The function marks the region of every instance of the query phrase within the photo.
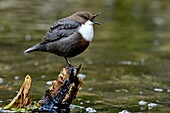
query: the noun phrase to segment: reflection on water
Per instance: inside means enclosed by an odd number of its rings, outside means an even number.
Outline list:
[[[24,50],[34,44],[40,41],[41,38],[46,32],[52,23],[58,19],[69,15],[77,11],[83,10],[87,10],[94,13],[99,12],[103,13],[96,19],[104,24],[100,26],[95,26],[95,37],[89,48],[85,52],[71,60],[74,65],[77,65],[82,62],[84,63],[81,73],[85,75],[84,83],[74,104],[78,106],[83,106],[82,111],[89,107],[101,112],[120,112],[124,110],[132,112],[147,111],[153,110],[158,111],[169,111],[170,99],[169,93],[170,87],[170,70],[169,72],[170,63],[169,59],[170,55],[169,46],[170,38],[169,40],[170,33],[169,32],[170,4],[168,1],[156,0],[102,0],[85,1],[56,0],[31,0],[27,1],[15,0],[1,0],[0,3],[0,56],[0,105],[3,106],[15,95],[15,91],[18,90],[23,81],[25,76],[29,73],[33,78],[33,85],[31,91],[32,100],[39,100],[48,86],[46,83],[56,78],[56,76],[61,68],[66,65],[63,58],[51,54],[43,53],[34,53],[27,55],[22,54]],[[137,103],[143,101],[147,102],[147,105],[142,106]],[[150,108],[151,103],[157,104],[157,106]],[[155,88],[164,90],[160,92],[154,90]],[[74,111],[80,111],[80,108],[75,108]]]

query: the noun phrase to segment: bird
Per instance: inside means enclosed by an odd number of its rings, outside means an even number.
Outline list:
[[[29,53],[34,51],[38,51],[52,53],[65,58],[66,61],[69,66],[73,66],[72,65],[68,59],[69,58],[76,56],[85,51],[89,45],[92,40],[94,36],[94,24],[100,25],[102,23],[93,20],[101,13],[91,14],[93,13],[86,11],[78,11],[80,12],[75,12],[75,13],[69,16],[58,20],[52,24],[52,25],[44,36],[43,36],[41,41],[33,46],[25,50],[24,53]]]

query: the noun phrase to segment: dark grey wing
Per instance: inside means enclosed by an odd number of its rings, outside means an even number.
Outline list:
[[[67,37],[77,31],[78,27],[82,26],[81,25],[81,24],[75,21],[70,20],[66,19],[62,19],[58,21],[53,24],[50,28],[50,29],[42,39],[42,43],[50,42],[58,40],[62,38],[63,38]]]

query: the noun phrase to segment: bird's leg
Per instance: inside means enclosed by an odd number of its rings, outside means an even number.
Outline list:
[[[72,66],[70,62],[71,61],[68,61],[67,57],[64,57],[66,61],[70,68]]]

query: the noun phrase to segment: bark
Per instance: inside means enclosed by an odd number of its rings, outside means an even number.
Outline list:
[[[31,104],[31,100],[28,94],[29,94],[30,88],[31,88],[32,80],[30,76],[28,74],[25,78],[25,80],[18,93],[8,105],[4,107],[4,109],[17,108],[22,108]]]
[[[45,94],[41,99],[39,102],[39,108],[37,109],[32,110],[34,111],[46,111],[51,112],[66,113],[70,112],[69,106],[73,101],[76,98],[78,91],[82,84],[82,82],[81,78],[77,76],[82,66],[82,64],[80,64],[78,68],[72,67],[74,66],[69,67],[65,67],[61,69],[61,71],[56,80],[53,81],[51,86],[46,90],[45,89]],[[31,88],[32,80],[30,76],[28,74],[25,78],[25,80],[18,93],[8,105],[4,107],[4,109],[17,108],[25,108],[31,105],[31,100],[28,94],[29,94],[30,88]]]

